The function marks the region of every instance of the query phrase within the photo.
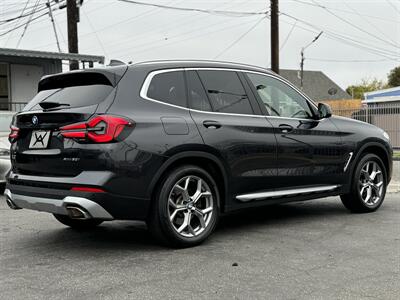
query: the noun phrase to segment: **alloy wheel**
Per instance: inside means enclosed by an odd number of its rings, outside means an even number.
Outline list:
[[[379,203],[382,198],[384,183],[383,174],[381,168],[377,162],[373,161],[367,161],[363,166],[361,170],[358,184],[359,188],[359,192],[362,200],[367,206],[374,206]]]
[[[207,227],[212,219],[213,209],[213,198],[212,191],[207,183],[202,179],[196,176],[186,176],[179,180],[173,187],[169,195],[168,202],[168,211],[170,223],[177,233],[185,237],[194,237],[200,235]]]

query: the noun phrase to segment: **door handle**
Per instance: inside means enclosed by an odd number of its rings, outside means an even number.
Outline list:
[[[203,126],[209,129],[217,129],[221,127],[222,126],[219,122],[210,120],[207,120],[203,122]]]
[[[293,131],[293,127],[290,125],[286,124],[283,124],[279,125],[279,130],[283,133],[288,133],[292,131]]]

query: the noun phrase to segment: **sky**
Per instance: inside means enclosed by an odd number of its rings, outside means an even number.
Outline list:
[[[205,59],[240,62],[270,68],[270,20],[267,14],[251,14],[245,15],[183,11],[133,4],[115,0],[85,0],[81,9],[79,28],[79,52],[85,54],[105,55],[107,63],[110,59],[135,62],[164,59]],[[301,48],[308,44],[323,30],[321,37],[305,50],[305,70],[321,70],[344,88],[361,80],[374,78],[385,80],[389,71],[400,64],[400,0],[280,0],[280,68],[285,69],[299,69]],[[18,25],[22,27],[7,33],[17,24],[0,22],[0,47],[52,51],[58,51],[55,36],[50,18],[47,15],[31,21],[21,39],[25,27],[22,20]],[[269,10],[269,0],[140,0],[144,2],[177,7],[242,12],[265,12]],[[67,28],[66,9],[59,9],[55,5],[53,13],[62,51],[67,52]],[[19,15],[27,2],[23,0],[0,0],[0,21]],[[31,10],[36,1],[44,8],[44,0],[30,0],[26,6]]]

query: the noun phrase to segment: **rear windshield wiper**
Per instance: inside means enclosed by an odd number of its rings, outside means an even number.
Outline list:
[[[39,104],[43,109],[48,110],[46,109],[51,109],[56,108],[62,106],[70,106],[70,104],[64,103],[54,102],[50,102],[51,101],[47,102],[40,102]]]

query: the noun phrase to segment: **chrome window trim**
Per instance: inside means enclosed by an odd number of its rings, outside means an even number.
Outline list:
[[[211,112],[197,110],[168,103],[163,102],[159,100],[154,99],[147,96],[148,89],[152,80],[155,76],[159,74],[172,72],[183,71],[192,71],[207,70],[226,71],[237,72],[258,74],[270,77],[280,81],[288,85],[301,95],[305,100],[317,109],[318,109],[316,105],[304,94],[292,84],[286,80],[284,80],[272,74],[249,70],[230,68],[206,67],[183,67],[181,68],[170,68],[152,71],[148,74],[144,82],[140,91],[140,97],[146,100],[154,102],[172,107],[195,112],[209,114],[224,115],[245,117],[266,118],[278,118],[294,120],[305,121],[321,121],[314,119],[294,118],[286,117],[263,115],[235,114],[233,113]]]

